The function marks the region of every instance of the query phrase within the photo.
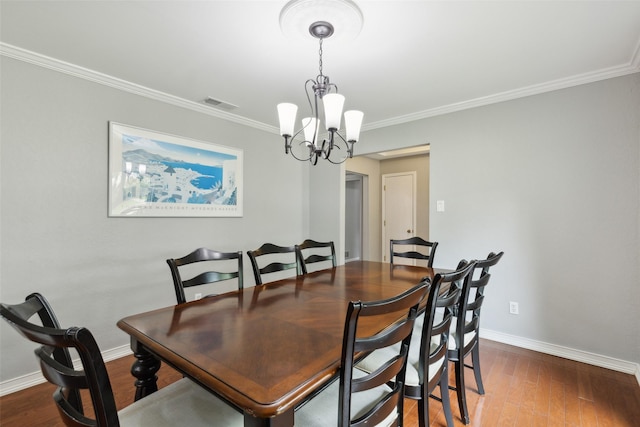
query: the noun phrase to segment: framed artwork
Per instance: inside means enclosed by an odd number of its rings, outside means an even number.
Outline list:
[[[243,213],[243,150],[233,148],[111,122],[109,126],[109,170],[108,211],[109,217],[241,217]]]

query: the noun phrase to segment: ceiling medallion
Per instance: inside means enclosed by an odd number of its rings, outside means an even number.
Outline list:
[[[363,16],[359,7],[352,0],[292,0],[285,5],[280,14],[280,26],[284,35],[290,38],[302,38],[308,36],[312,24],[321,21],[331,23],[336,31],[331,37],[335,40],[350,40],[355,38],[361,31],[363,24]]]

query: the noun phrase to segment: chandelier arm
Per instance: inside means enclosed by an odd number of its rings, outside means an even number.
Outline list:
[[[332,147],[333,146],[329,143],[328,145],[326,140],[323,140],[320,152],[321,152],[322,156],[322,158],[327,159],[328,159],[331,153]]]
[[[340,150],[342,149],[341,145],[344,144],[345,149],[346,147],[347,156],[343,157],[341,161],[334,161],[328,156],[325,158],[331,163],[336,164],[340,164],[344,162],[349,158],[353,158],[353,146],[354,142],[350,142],[345,139],[337,130],[333,133],[339,137],[339,139],[334,139],[333,148]]]
[[[294,141],[295,141],[296,137],[302,133],[304,129],[304,127],[299,130],[292,136],[288,137],[288,145],[287,142],[287,138],[285,135],[285,139],[286,149],[287,153],[292,155],[296,160],[303,161],[307,161],[311,159],[312,153],[310,153],[308,157],[302,157],[304,158],[298,157],[295,153],[296,150],[291,149]],[[298,141],[298,145],[307,144],[308,146],[307,141],[303,140],[299,142]]]
[[[313,152],[310,152],[309,157],[304,158],[296,156],[296,155],[294,152],[294,150],[290,150],[290,153],[296,160],[301,161],[308,161],[312,158],[313,154]],[[303,143],[305,142],[301,142],[301,144]]]
[[[317,118],[318,114],[317,113],[317,96],[316,98],[314,94],[314,98],[316,102],[316,109],[315,111],[313,105],[315,104],[312,102],[310,92],[314,92],[313,88],[317,83],[316,81],[312,79],[308,79],[305,83],[305,93],[307,97],[309,106],[313,115]],[[311,90],[309,90],[309,84],[311,84]]]
[[[338,161],[334,161],[330,158],[326,158],[327,161],[333,164],[337,165],[345,162],[348,158],[349,157],[345,157]]]

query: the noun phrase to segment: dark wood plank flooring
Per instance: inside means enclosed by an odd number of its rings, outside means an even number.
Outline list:
[[[634,376],[588,365],[483,339],[481,345],[482,370],[486,394],[480,397],[476,392],[476,384],[470,371],[467,376],[467,397],[471,418],[471,426],[564,426],[579,427],[596,426],[635,427],[640,426],[640,388]],[[42,384],[0,398],[0,426],[58,427],[62,425],[51,397],[54,388],[49,384]],[[118,407],[125,407],[133,401],[133,378],[129,372],[134,356],[129,356],[107,364]],[[439,401],[430,400],[430,426],[446,426]],[[415,401],[406,400],[404,426],[417,427],[417,409]],[[182,376],[164,364],[158,374],[160,388],[178,379]],[[459,414],[455,391],[450,391],[455,427],[463,426]]]

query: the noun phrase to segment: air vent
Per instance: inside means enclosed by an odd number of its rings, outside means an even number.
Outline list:
[[[205,104],[218,108],[228,110],[238,109],[238,106],[221,100],[210,97],[208,97],[201,101]]]

